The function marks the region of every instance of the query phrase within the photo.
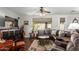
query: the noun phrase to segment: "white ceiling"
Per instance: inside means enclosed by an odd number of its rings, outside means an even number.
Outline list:
[[[5,7],[8,9],[12,11],[17,13],[18,14],[22,16],[23,15],[39,15],[40,11],[40,7]],[[79,8],[77,7],[44,7],[48,9],[47,10],[51,12],[50,14],[47,15],[60,14],[79,14]]]

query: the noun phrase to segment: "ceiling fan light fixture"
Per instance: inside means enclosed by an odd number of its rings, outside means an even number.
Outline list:
[[[47,8],[42,8],[45,10],[43,11],[48,11]]]
[[[40,16],[46,16],[48,14],[46,13],[42,12],[44,13],[40,13]]]

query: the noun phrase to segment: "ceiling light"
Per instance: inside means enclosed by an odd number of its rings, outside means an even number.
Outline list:
[[[46,13],[42,12],[44,13],[40,13],[40,16],[46,16],[48,14]]]

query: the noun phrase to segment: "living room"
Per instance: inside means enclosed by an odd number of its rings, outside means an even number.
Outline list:
[[[72,41],[71,38],[72,36],[73,38],[72,33],[72,32],[77,34],[75,35],[78,36],[78,33],[75,32],[78,32],[79,26],[78,21],[79,23],[79,10],[78,12],[79,8],[77,7],[0,7],[0,40],[1,38],[0,43],[1,43],[0,46],[0,50],[3,51],[69,51],[67,50],[73,51],[72,47],[66,47],[69,46],[71,41]],[[73,45],[74,49],[75,50],[76,50],[74,46]],[[38,41],[38,45],[37,43]]]

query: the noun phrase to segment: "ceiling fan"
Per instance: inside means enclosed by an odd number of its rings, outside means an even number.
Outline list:
[[[72,10],[71,13],[75,14],[79,14],[79,11],[75,10]]]
[[[47,8],[41,7],[40,8],[40,13],[43,14],[47,14],[52,13],[46,9]]]

